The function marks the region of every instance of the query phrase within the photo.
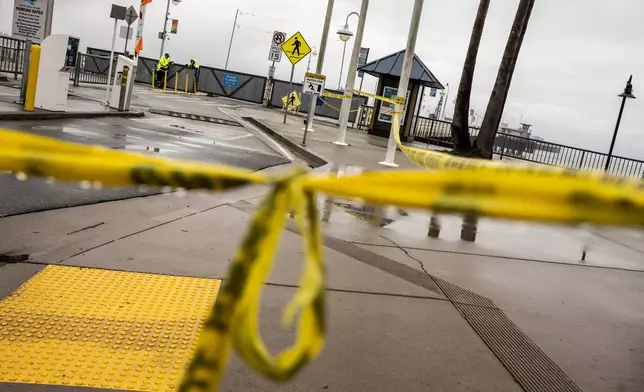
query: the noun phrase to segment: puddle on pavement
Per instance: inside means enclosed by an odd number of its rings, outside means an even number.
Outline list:
[[[23,126],[23,129],[37,131],[56,132],[60,132],[76,136],[89,137],[94,137],[102,135],[98,132],[94,131],[90,131],[78,128],[66,126],[46,125],[40,125],[36,126]]]

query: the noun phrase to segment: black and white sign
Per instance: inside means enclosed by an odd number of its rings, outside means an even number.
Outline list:
[[[273,44],[271,47],[268,58],[269,61],[280,62],[282,57],[282,51],[280,46],[278,45]]]
[[[12,36],[16,38],[29,39],[40,41],[44,39],[46,21],[47,17],[47,12],[48,0],[15,0],[12,30]]]
[[[138,14],[136,10],[133,6],[130,6],[127,10],[125,16],[125,21],[130,27],[137,19],[138,21]]]
[[[286,33],[277,31],[276,30],[273,34],[272,43],[274,45],[282,45],[286,39]]]
[[[305,80],[303,86],[302,93],[314,95],[318,96],[322,96],[324,93],[324,89],[325,85],[326,77],[325,75],[310,73],[306,73]]]
[[[271,65],[269,66],[268,75],[269,77],[274,78],[275,72],[275,67]]]

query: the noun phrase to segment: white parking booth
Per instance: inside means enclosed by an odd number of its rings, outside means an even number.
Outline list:
[[[79,38],[72,37],[68,35],[54,34],[47,37],[42,43],[37,86],[36,90],[35,107],[51,111],[65,111],[67,106],[67,98],[70,80],[70,73],[74,70],[78,56]]]
[[[117,60],[115,76],[112,82],[111,92],[109,98],[109,107],[123,111],[127,111],[129,110],[131,98],[136,76],[136,68],[137,62],[127,57],[119,55]],[[123,78],[123,73],[124,67],[128,67],[126,78]]]

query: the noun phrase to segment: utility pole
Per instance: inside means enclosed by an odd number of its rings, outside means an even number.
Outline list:
[[[171,0],[167,0],[167,7],[164,22],[163,34],[159,58],[163,57],[164,55],[164,49],[167,33],[167,26],[169,17],[170,5]]]
[[[49,0],[47,4],[47,13],[45,21],[44,38],[48,37],[52,33],[53,15],[55,3],[55,0]]]
[[[238,10],[237,8],[235,17],[232,31],[228,50],[227,57],[226,56],[225,70],[227,70],[230,54],[234,37],[236,27],[237,23],[237,19],[239,14],[239,8]]]
[[[327,8],[320,46],[317,63],[316,72],[318,74],[322,74],[327,43],[331,20],[334,4],[334,0],[328,0]],[[317,98],[316,96],[312,96],[311,102],[307,118],[306,126],[304,130],[305,139],[306,141],[306,135],[308,131],[313,131],[311,127],[312,127],[313,120],[316,107]]]
[[[408,38],[402,70],[397,95],[402,97],[406,97],[413,61],[417,37],[424,0],[415,0],[411,20]],[[394,123],[399,116],[394,116],[392,123],[385,160],[378,163],[390,167],[399,167],[395,162],[395,155],[397,147],[394,135],[394,131],[400,128],[400,124]],[[404,111],[405,105],[396,105],[395,111],[400,112]]]
[[[346,135],[354,88],[357,70],[358,57],[359,57],[365,25],[366,23],[369,0],[362,0],[361,9],[359,15],[359,21],[352,54],[350,61],[344,94],[352,98],[343,98],[339,120],[339,128],[338,139],[333,143],[337,145],[347,146],[346,140]]]

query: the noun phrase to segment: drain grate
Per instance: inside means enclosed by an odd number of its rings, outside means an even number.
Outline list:
[[[525,392],[581,392],[582,390],[515,324],[490,299],[435,277],[431,277],[472,328],[522,388]]]

